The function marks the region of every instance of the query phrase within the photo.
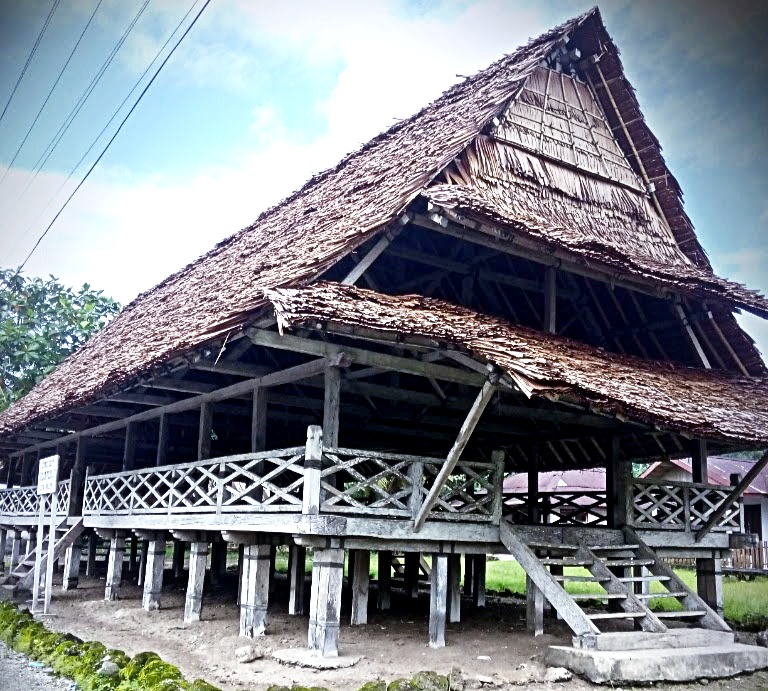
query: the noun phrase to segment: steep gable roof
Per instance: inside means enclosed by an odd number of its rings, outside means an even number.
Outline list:
[[[102,332],[69,358],[29,394],[0,415],[0,436],[92,400],[102,392],[124,384],[173,358],[250,322],[265,305],[264,290],[278,286],[294,286],[307,284],[398,216],[419,194],[518,94],[527,77],[570,36],[580,36],[586,50],[596,51],[611,44],[596,8],[550,31],[445,92],[441,97],[412,117],[402,121],[341,161],[337,166],[312,178],[306,185],[279,204],[261,214],[254,223],[216,246],[213,250],[137,298]],[[686,223],[678,195],[668,196],[668,217],[682,220],[674,235],[697,265],[707,269],[706,260],[686,234]],[[723,287],[722,296],[768,315],[768,303],[756,299],[748,304],[737,291]],[[609,50],[606,66],[619,58]]]

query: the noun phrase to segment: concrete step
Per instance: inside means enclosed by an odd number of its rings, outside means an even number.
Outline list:
[[[721,631],[699,628],[675,628],[662,633],[634,631],[620,632],[608,632],[590,636],[573,639],[574,646],[580,648],[590,648],[603,651],[613,651],[678,648],[731,645],[734,641],[734,633],[730,631]]]
[[[545,656],[545,663],[551,666],[564,667],[595,682],[615,685],[663,681],[678,682],[687,682],[703,678],[709,679],[724,678],[768,667],[768,649],[762,647],[736,644],[668,649],[649,649],[614,651],[587,650],[563,646],[551,646]]]

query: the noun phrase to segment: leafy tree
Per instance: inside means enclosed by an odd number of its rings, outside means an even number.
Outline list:
[[[121,308],[118,303],[85,283],[79,291],[63,286],[53,275],[46,279],[26,277],[18,270],[0,269],[0,411],[26,393],[68,355],[74,351],[96,332],[102,329]]]

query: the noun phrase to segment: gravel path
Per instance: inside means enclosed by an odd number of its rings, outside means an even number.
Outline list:
[[[8,649],[4,643],[0,642],[0,691],[76,691],[76,685],[68,680],[50,675],[41,667],[37,667],[38,663],[31,661],[25,656]]]

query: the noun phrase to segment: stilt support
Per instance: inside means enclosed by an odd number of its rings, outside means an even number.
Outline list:
[[[172,573],[174,579],[179,579],[183,576],[185,548],[185,543],[180,540],[174,539],[173,544]]]
[[[405,592],[407,597],[414,599],[418,599],[419,581],[419,568],[420,554],[415,552],[406,552],[404,558],[404,570]]]
[[[380,551],[378,554],[378,607],[380,611],[389,611],[391,604],[391,583],[392,561],[392,551]]]
[[[201,615],[205,572],[208,553],[208,542],[191,542],[190,550],[188,582],[184,612],[184,622],[191,622],[200,621]]]
[[[473,556],[473,582],[472,593],[473,603],[475,607],[485,607],[486,603],[486,555],[482,554],[478,554]]]
[[[289,615],[304,615],[305,566],[306,552],[306,548],[298,545],[290,545],[289,552]]]
[[[268,621],[269,579],[271,547],[267,545],[244,545],[242,567],[240,618],[240,635],[252,638],[265,634]]]
[[[111,537],[109,550],[105,597],[105,601],[114,601],[119,599],[119,592],[122,579],[122,575],[125,541],[124,537]]]
[[[152,611],[160,608],[160,601],[163,581],[166,541],[164,537],[159,539],[153,539],[148,541],[147,561],[145,571],[145,578],[143,586],[143,592],[142,607],[147,611]]]
[[[539,636],[543,634],[544,605],[544,597],[541,591],[527,575],[526,577],[526,623],[528,631],[535,636]]]
[[[457,623],[461,621],[460,609],[461,607],[461,594],[462,594],[460,581],[461,577],[461,556],[457,554],[449,556],[449,591],[448,595],[449,599],[448,606],[448,621],[452,623]]]
[[[96,559],[99,536],[94,532],[88,537],[88,546],[86,568],[86,576],[90,578],[95,576],[96,572]]]
[[[147,540],[141,540],[141,545],[138,571],[137,584],[139,587],[143,587],[145,580],[146,569],[149,543]]]
[[[11,551],[9,569],[11,571],[15,570],[19,563],[21,551],[21,534],[19,530],[10,531],[11,543]]]
[[[339,628],[344,559],[344,550],[339,548],[316,549],[314,556],[309,620],[308,647],[317,655],[323,657],[338,657]]]
[[[66,551],[65,556],[64,569],[62,583],[62,588],[64,591],[73,590],[78,587],[82,545],[81,541],[78,537]]]
[[[445,647],[445,632],[449,583],[448,554],[433,554],[430,586],[429,646],[433,648],[440,648]]]
[[[723,615],[723,584],[722,561],[720,557],[706,559],[696,559],[697,581],[697,591],[699,596],[713,609],[722,617]]]
[[[370,576],[370,552],[367,550],[355,550],[354,571],[352,575],[352,604],[351,625],[362,625],[367,624],[367,616]]]

